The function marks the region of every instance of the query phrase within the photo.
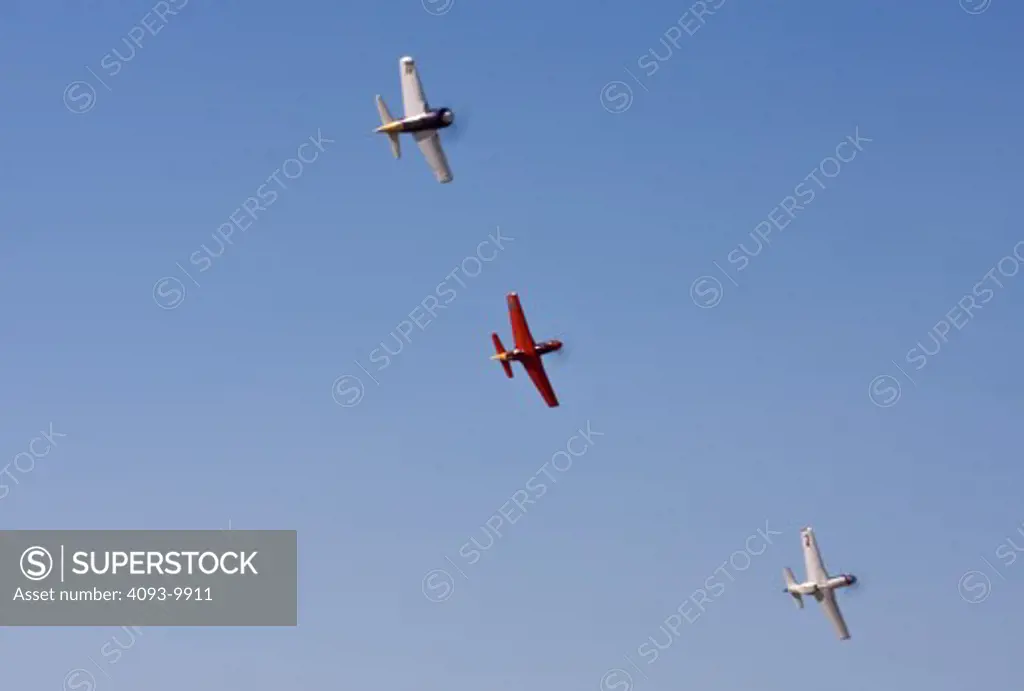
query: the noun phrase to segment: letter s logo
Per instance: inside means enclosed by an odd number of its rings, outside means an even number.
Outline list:
[[[81,81],[74,81],[65,88],[63,99],[66,107],[72,114],[83,114],[89,112],[94,108],[96,100],[96,91],[94,87],[87,82]]]
[[[875,377],[869,384],[869,398],[873,404],[881,408],[893,407],[901,398],[901,387],[896,378],[891,375],[884,374]]]
[[[608,671],[601,679],[600,687],[600,691],[613,691],[617,689],[622,689],[622,691],[632,691],[633,687],[633,681],[629,673],[619,667]],[[618,679],[617,683],[612,683],[614,679]]]
[[[66,675],[62,687],[64,691],[94,691],[96,687],[95,679],[91,673],[83,669],[79,668],[73,670]]]
[[[626,111],[631,105],[633,101],[633,93],[631,87],[623,81],[612,81],[605,85],[601,91],[601,103],[603,108],[609,113],[618,114]]]
[[[20,561],[20,567],[23,575],[28,579],[32,581],[41,581],[47,578],[50,574],[53,568],[53,559],[49,552],[45,548],[38,546],[34,546],[25,550],[22,555]]]
[[[179,279],[172,277],[165,277],[160,279],[154,284],[153,293],[153,298],[157,305],[162,309],[169,310],[174,309],[181,305],[185,297],[185,288],[183,283]]]

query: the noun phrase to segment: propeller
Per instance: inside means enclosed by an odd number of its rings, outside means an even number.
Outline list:
[[[569,353],[572,349],[569,344],[573,342],[564,339],[568,332],[562,332],[554,337],[552,340],[560,340],[563,344],[561,348],[551,354],[557,358],[556,362],[564,363],[567,361]]]
[[[855,597],[860,596],[853,593],[859,593],[862,587],[862,582],[860,577],[856,577],[853,583],[844,589],[845,590],[851,593]]]
[[[468,108],[464,107],[451,108],[454,118],[452,124],[447,129],[448,138],[453,143],[457,143],[465,136],[470,113]]]

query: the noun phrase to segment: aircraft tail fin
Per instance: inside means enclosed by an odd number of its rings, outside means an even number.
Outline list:
[[[494,359],[499,360],[508,378],[513,378],[513,371],[510,364],[507,360],[502,358],[506,351],[497,333],[492,333],[492,340],[496,350],[496,355],[491,357]]]
[[[791,570],[787,567],[786,567],[783,574],[786,585],[786,591],[796,600],[798,607],[802,609],[804,605],[801,594],[798,592],[794,592],[791,588],[797,586],[798,584]]]
[[[376,100],[377,106],[381,120],[382,125],[387,125],[394,121],[385,103],[380,95],[376,95]],[[396,159],[400,158],[401,152],[400,148],[399,133],[387,132],[393,154]]]

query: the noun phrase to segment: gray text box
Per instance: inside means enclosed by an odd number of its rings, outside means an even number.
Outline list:
[[[297,622],[297,531],[208,530],[204,531],[0,531],[0,626],[295,626]]]

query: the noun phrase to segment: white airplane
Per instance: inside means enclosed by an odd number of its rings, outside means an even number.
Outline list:
[[[389,138],[393,154],[396,159],[401,156],[399,137],[399,133],[404,132],[411,133],[434,172],[439,183],[451,182],[453,177],[440,141],[439,130],[451,126],[454,121],[454,113],[448,108],[431,109],[426,99],[413,57],[403,57],[400,61],[400,74],[404,112],[404,117],[396,121],[390,114],[381,96],[377,94],[376,101],[382,124],[374,132],[386,134]]]
[[[807,579],[803,584],[796,581],[792,572],[788,567],[784,569],[785,591],[795,598],[799,608],[803,608],[803,595],[813,596],[822,606],[835,627],[841,641],[849,639],[850,635],[835,598],[835,590],[853,585],[858,581],[854,575],[844,574],[833,577],[829,577],[821,556],[812,528],[807,526],[801,530],[801,536]]]

